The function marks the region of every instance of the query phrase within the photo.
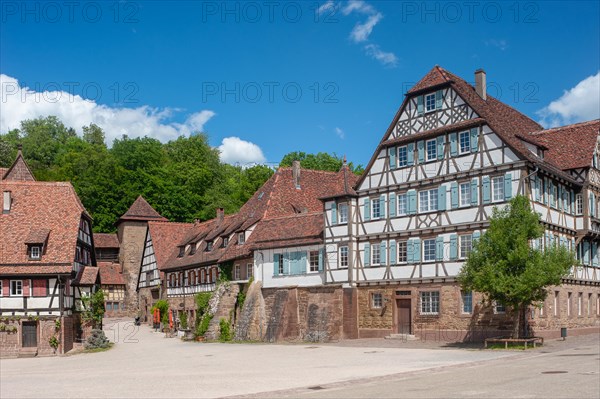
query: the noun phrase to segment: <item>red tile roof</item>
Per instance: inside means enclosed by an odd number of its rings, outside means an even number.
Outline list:
[[[2,180],[4,176],[4,175],[8,170],[8,168],[4,168],[0,167],[0,180]]]
[[[34,267],[28,266],[25,267],[21,266],[16,266],[6,265],[0,264],[0,276],[12,275],[16,276],[39,275],[49,275],[66,274],[70,274],[73,269],[73,263],[59,265],[61,264],[39,264]]]
[[[127,212],[120,217],[117,223],[128,220],[148,221],[153,220],[165,221],[169,220],[162,216],[140,195],[138,197],[127,211]]]
[[[117,234],[113,233],[109,234],[105,233],[93,233],[94,244],[95,248],[118,248],[120,247],[118,239]]]
[[[86,266],[81,268],[75,279],[71,285],[78,286],[88,286],[95,285],[98,281],[98,277],[99,271],[98,267],[94,266]]]
[[[407,92],[411,94],[419,91],[428,89],[445,84],[452,82],[454,76],[450,74],[442,68],[436,65],[416,84]]]
[[[2,180],[27,181],[34,181],[36,180],[27,164],[24,159],[22,153],[21,149],[19,148],[16,159],[13,163],[10,168],[0,175],[1,179]]]
[[[162,270],[170,256],[177,246],[192,227],[193,223],[160,222],[152,221],[148,223],[149,233],[152,241],[158,269]]]
[[[302,245],[317,244],[322,242],[322,236],[324,225],[324,217],[322,212],[314,212],[316,213],[300,214],[287,216],[271,219],[267,219],[258,224],[250,239],[247,244],[254,249],[269,248],[276,248]]]
[[[98,268],[100,275],[100,281],[102,285],[126,285],[123,275],[120,271],[120,266],[118,263],[110,262],[98,262]]]

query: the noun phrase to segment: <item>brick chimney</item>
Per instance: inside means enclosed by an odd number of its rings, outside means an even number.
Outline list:
[[[483,100],[487,100],[487,90],[486,85],[487,87],[486,78],[486,73],[483,69],[479,69],[475,71],[475,89],[477,93]]]
[[[300,189],[300,178],[301,172],[300,161],[295,160],[297,161],[293,161],[292,166],[292,172],[293,182],[296,188],[296,189]]]
[[[217,208],[216,212],[217,216],[217,220],[220,222],[224,220],[224,208]]]

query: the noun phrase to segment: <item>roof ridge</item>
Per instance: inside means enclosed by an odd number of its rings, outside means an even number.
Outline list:
[[[321,211],[314,211],[316,212],[297,213],[289,215],[278,216],[274,217],[266,218],[262,219],[262,221],[266,221],[283,219],[294,218],[300,216],[312,216],[321,215],[324,213]]]
[[[595,119],[587,121],[579,122],[571,124],[549,128],[531,132],[528,134],[533,135],[538,135],[549,132],[554,131],[570,128],[574,127],[581,126],[591,125],[596,123],[600,123],[600,117],[599,119]]]

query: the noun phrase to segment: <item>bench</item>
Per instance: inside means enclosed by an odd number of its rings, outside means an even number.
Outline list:
[[[508,349],[508,343],[524,344],[524,349],[527,349],[528,344],[531,344],[533,348],[536,348],[536,344],[539,343],[543,346],[544,341],[543,337],[519,338],[509,338],[498,337],[494,338],[489,338],[485,339],[484,344],[484,348],[488,348],[488,343],[504,343],[506,349]]]

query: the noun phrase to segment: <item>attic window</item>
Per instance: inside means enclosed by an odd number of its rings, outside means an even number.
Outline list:
[[[179,252],[178,257],[183,257],[185,253],[185,246],[180,246],[179,248]]]
[[[229,242],[229,237],[223,237],[222,246],[223,247],[227,247],[227,246]]]
[[[212,251],[213,247],[213,241],[208,241],[207,244],[206,251]]]
[[[240,232],[238,235],[238,244],[242,245],[243,244],[245,243],[245,232]]]
[[[264,192],[261,192],[258,197],[258,199],[260,199],[264,196]]]
[[[190,246],[190,250],[189,255],[194,255],[196,252],[197,247],[196,243],[191,243]]]
[[[39,260],[41,259],[42,251],[42,247],[37,245],[33,245],[29,247],[29,259],[34,260]]]
[[[426,112],[434,111],[436,108],[436,96],[434,92],[433,94],[429,94],[425,96],[425,100]]]
[[[9,191],[4,191],[3,194],[3,213],[9,213],[11,208],[11,192]]]

